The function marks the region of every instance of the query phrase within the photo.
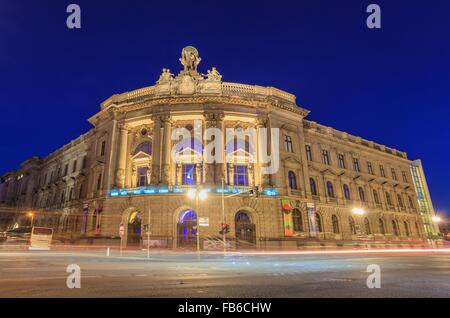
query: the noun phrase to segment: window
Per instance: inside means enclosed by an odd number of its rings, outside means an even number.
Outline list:
[[[400,194],[397,194],[397,198],[399,206],[402,208],[404,208],[404,206],[402,198]]]
[[[340,168],[344,169],[346,168],[345,163],[345,159],[343,154],[338,154],[338,163]]]
[[[64,170],[64,176],[67,176],[68,172],[68,168],[69,166],[70,165],[66,164]]]
[[[340,232],[339,226],[339,222],[337,217],[336,215],[332,215],[332,219],[333,233],[335,234],[339,234]]]
[[[378,191],[374,189],[373,192],[373,197],[374,201],[376,204],[380,204],[380,200],[379,198]]]
[[[368,172],[368,173],[373,175],[374,174],[373,172],[373,168],[371,162],[367,162]]]
[[[185,185],[195,185],[197,182],[196,168],[195,164],[183,164],[182,167],[182,184]]]
[[[61,198],[60,203],[63,204],[65,200],[65,193],[64,190],[61,194]]]
[[[411,196],[408,196],[409,206],[412,210],[415,210],[415,206],[413,200]]]
[[[379,228],[380,234],[383,234],[384,236],[385,232],[385,227],[383,219],[380,218],[378,221]]]
[[[313,178],[310,178],[310,187],[312,195],[316,195],[314,196],[318,195],[317,193],[317,189],[315,181]]]
[[[293,230],[296,232],[303,232],[303,225],[301,212],[299,209],[295,208],[292,213],[293,219]]]
[[[73,163],[72,172],[73,173],[75,173],[77,169],[77,161],[76,159]]]
[[[71,201],[73,197],[73,188],[71,188],[69,194],[69,201]]]
[[[329,155],[328,150],[322,150],[322,158],[323,164],[330,165]]]
[[[367,219],[369,218],[365,218],[364,222],[366,235],[371,235],[372,233],[370,223],[371,222]]]
[[[285,150],[288,152],[292,153],[293,151],[292,137],[288,135],[285,135],[284,138],[285,146]]]
[[[101,146],[101,148],[100,155],[103,156],[105,155],[106,145],[106,141],[102,141]]]
[[[321,219],[319,214],[317,213],[315,213],[315,223],[317,232],[323,232]]]
[[[289,187],[291,189],[297,190],[297,186],[296,177],[295,173],[293,171],[289,171],[288,173],[288,177]]]
[[[392,179],[393,178],[395,180],[397,180],[397,177],[396,172],[394,168],[391,168]]]
[[[87,164],[87,156],[84,156],[82,160],[82,169],[85,169]]]
[[[409,225],[407,221],[404,221],[404,225],[405,231],[406,236],[410,236],[410,232]]]
[[[358,188],[358,189],[360,201],[365,202],[366,200],[365,196],[365,192],[363,188],[361,187]]]
[[[353,158],[353,167],[354,171],[359,172],[360,172],[360,167],[358,158]]]
[[[307,145],[305,146],[306,150],[306,156],[308,161],[312,161],[313,160],[312,157],[312,153],[311,146],[309,145]]]
[[[389,206],[393,206],[391,197],[389,193],[387,191],[386,194],[386,201]]]
[[[234,168],[234,185],[239,186],[248,186],[248,170],[247,166],[243,165],[235,165]]]
[[[352,235],[356,235],[356,227],[355,222],[353,218],[353,217],[350,216],[349,219],[349,223],[350,231]]]
[[[346,200],[351,200],[350,192],[349,188],[347,184],[344,184],[343,187],[344,196]]]
[[[397,222],[394,219],[392,222],[392,225],[394,233],[395,236],[399,236],[399,231]]]
[[[334,192],[334,190],[333,185],[331,181],[327,181],[326,185],[327,189],[327,193],[328,197],[333,198],[335,197]]]
[[[386,177],[385,174],[384,166],[382,165],[379,166],[380,171],[380,175],[385,178]]]
[[[407,176],[405,171],[402,171],[402,177],[404,182],[407,183],[408,181]]]
[[[139,167],[137,170],[137,186],[140,187],[147,186],[148,184],[148,167]]]
[[[101,173],[98,175],[97,184],[97,188],[96,186],[97,191],[101,189],[102,178],[102,174]]]
[[[140,152],[147,153],[145,154],[151,155],[152,153],[152,144],[150,141],[146,141],[141,143],[135,148],[134,153],[134,155]]]

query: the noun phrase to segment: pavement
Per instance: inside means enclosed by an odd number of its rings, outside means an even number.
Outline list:
[[[124,251],[121,257],[118,250],[111,250],[109,257],[104,249],[62,249],[47,251],[0,251],[0,297],[76,297],[132,297],[195,298],[199,297],[246,298],[273,298],[330,297],[334,298],[351,297],[375,298],[384,297],[450,297],[450,249],[431,250],[349,251],[270,252],[214,253],[203,253],[199,258],[196,252],[164,251],[152,251],[148,260],[146,251]],[[66,267],[74,263],[81,269],[80,288],[68,288],[66,282],[69,276]],[[372,264],[380,265],[381,288],[368,288],[366,282],[370,273],[366,268]]]

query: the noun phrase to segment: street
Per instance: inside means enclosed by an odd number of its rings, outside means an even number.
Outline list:
[[[347,253],[336,254],[332,252],[325,254],[258,254],[234,253],[226,255],[219,253],[202,254],[199,260],[196,253],[168,251],[157,252],[152,251],[148,260],[145,251],[124,251],[122,258],[116,249],[108,257],[105,250],[53,250],[51,251],[0,251],[0,297],[178,297],[182,298],[209,297],[361,297],[450,297],[450,251],[433,252]],[[369,289],[366,285],[367,277],[371,274],[365,271],[370,264],[378,264],[381,269],[381,288]],[[81,288],[69,289],[66,284],[67,277],[71,274],[65,271],[70,264],[77,264],[81,270]]]

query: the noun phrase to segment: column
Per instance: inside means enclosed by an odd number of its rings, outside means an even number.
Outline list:
[[[154,124],[153,127],[153,140],[152,161],[151,184],[154,185],[158,185],[160,181],[160,164],[161,142],[161,120],[160,116],[153,116],[153,120]]]
[[[271,145],[270,140],[270,128],[269,121],[267,116],[258,117],[257,130],[257,138],[258,142],[257,143],[258,153],[257,168],[259,180],[260,185],[262,189],[270,185],[270,175],[263,173],[263,167],[266,165],[262,162],[262,158],[271,153],[270,149]],[[267,140],[267,144],[266,142],[267,147],[262,147],[263,143],[261,137],[261,128],[267,128],[267,135],[266,133]],[[267,149],[269,151],[267,154]]]
[[[125,184],[125,172],[126,166],[127,146],[128,134],[128,130],[125,125],[120,125],[119,130],[120,130],[119,139],[119,145],[118,158],[116,174],[116,186],[119,188],[123,188]]]
[[[170,116],[162,116],[163,136],[162,161],[161,178],[160,183],[164,185],[168,185],[170,180],[169,181],[170,172],[169,174],[170,169],[171,155],[171,140],[172,122]]]
[[[203,158],[205,173],[205,184],[210,185],[214,184],[215,167],[216,163],[214,162],[207,163],[206,161],[206,157],[210,157],[211,153],[208,151],[208,153],[204,152],[207,155],[203,157]],[[211,113],[206,113],[204,114],[206,129],[216,127],[216,121],[215,114]],[[209,149],[208,144],[216,141],[217,140],[211,141],[206,139],[204,134],[203,136],[203,141],[204,149]],[[215,149],[216,154],[218,150],[219,149]],[[218,136],[213,137],[217,139]]]
[[[222,162],[216,162],[214,167],[215,169],[215,183],[217,184],[221,184],[222,177],[224,179],[224,183],[226,183],[226,160],[225,137],[226,131],[225,127],[224,114],[220,113],[219,114],[215,114],[216,124],[216,128],[217,128],[221,131],[220,135],[215,137],[220,139],[220,145],[221,145],[220,149],[216,149],[216,152],[221,150],[222,154]]]

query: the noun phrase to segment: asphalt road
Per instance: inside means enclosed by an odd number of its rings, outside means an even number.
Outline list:
[[[276,255],[203,255],[199,261],[195,253],[176,253],[172,252],[152,253],[149,261],[144,252],[125,252],[122,257],[114,250],[108,258],[105,251],[18,251],[12,252],[0,251],[0,297],[194,297],[365,297],[450,297],[450,253],[400,253],[378,254]],[[65,283],[69,274],[66,270],[69,264],[78,264],[81,269],[81,289],[69,289]],[[369,289],[366,285],[368,274],[366,270],[369,264],[378,264],[381,269],[381,289]]]

